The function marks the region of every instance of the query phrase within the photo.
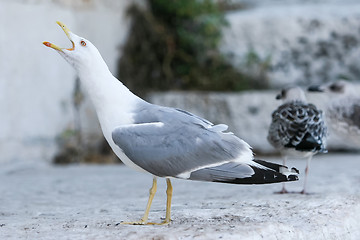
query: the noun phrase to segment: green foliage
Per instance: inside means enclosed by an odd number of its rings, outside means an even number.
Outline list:
[[[153,15],[156,16],[158,21],[168,29],[171,30],[174,37],[179,47],[188,54],[195,54],[195,57],[202,57],[204,51],[215,50],[221,38],[221,27],[226,24],[224,17],[217,6],[210,0],[199,1],[199,0],[170,1],[162,0],[150,0],[150,4]]]
[[[123,55],[119,62],[119,78],[133,91],[141,95],[151,90],[190,89],[202,90],[233,91],[246,89],[252,86],[252,79],[233,68],[218,51],[218,45],[221,39],[221,29],[227,24],[223,12],[217,3],[211,0],[149,0],[149,10],[145,10],[133,5],[128,12],[132,19],[132,25],[127,43],[124,47]]]
[[[245,60],[243,67],[246,68],[246,72],[251,76],[252,76],[252,87],[258,89],[264,88],[268,88],[269,84],[267,74],[271,67],[271,57],[270,55],[263,58],[254,50],[256,49],[250,49],[250,50],[246,55],[244,60]]]

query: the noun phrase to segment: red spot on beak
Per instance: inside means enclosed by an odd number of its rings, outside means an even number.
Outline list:
[[[43,42],[44,45],[48,47],[51,47],[52,44],[48,42]]]

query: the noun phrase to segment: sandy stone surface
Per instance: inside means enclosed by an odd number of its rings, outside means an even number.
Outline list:
[[[174,193],[172,211],[172,223],[167,226],[132,226],[118,224],[122,221],[138,220],[143,214],[152,177],[146,174],[138,173],[122,165],[92,166],[83,165],[63,167],[56,167],[38,164],[20,165],[8,165],[0,167],[0,239],[182,239],[360,239],[360,154],[328,154],[316,156],[313,160],[310,172],[309,187],[310,195],[291,194],[281,195],[272,193],[281,188],[281,184],[244,186],[179,180],[173,180]],[[159,178],[159,185],[150,214],[150,221],[160,222],[165,215],[165,181]],[[303,182],[303,174],[299,182],[287,184],[290,191],[301,191]],[[297,160],[289,160],[289,166],[295,166],[300,170],[304,169],[305,161]],[[278,162],[275,158],[266,159]]]

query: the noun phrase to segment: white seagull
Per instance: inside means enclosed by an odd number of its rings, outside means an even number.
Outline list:
[[[61,48],[49,42],[42,42],[46,46],[54,49],[62,56],[75,68],[83,84],[87,90],[95,106],[103,134],[114,152],[126,165],[140,171],[149,173],[153,175],[153,182],[144,216],[139,221],[122,223],[129,224],[169,224],[172,193],[170,178],[176,178],[238,184],[262,184],[297,180],[297,169],[289,170],[284,166],[259,160],[254,160],[252,150],[248,144],[230,132],[225,132],[228,127],[223,124],[215,125],[208,121],[183,110],[153,105],[136,96],[117,79],[111,73],[96,47],[88,40],[73,33],[61,22],[57,22],[64,31],[72,44],[72,48]],[[148,222],[148,216],[151,204],[156,191],[158,177],[166,178],[167,190],[166,219],[161,223],[154,223]]]
[[[326,94],[328,94],[331,99],[327,105],[326,114],[327,119],[331,129],[335,131],[338,135],[345,139],[348,143],[359,148],[360,148],[360,95],[359,91],[360,89],[360,85],[356,85],[348,81],[341,80],[339,81],[322,85],[308,87],[310,92],[323,92]]]
[[[276,97],[276,99],[283,100],[283,104],[276,109],[272,114],[272,119],[267,138],[270,144],[281,152],[283,159],[283,163],[285,166],[288,156],[307,157],[307,162],[305,170],[305,178],[303,190],[299,193],[305,194],[308,174],[309,170],[309,165],[313,155],[318,152],[328,152],[325,148],[325,141],[327,133],[322,111],[317,109],[313,104],[308,104],[304,93],[302,89],[298,87],[290,87],[292,88],[283,89]],[[283,189],[278,193],[288,193],[283,183]]]

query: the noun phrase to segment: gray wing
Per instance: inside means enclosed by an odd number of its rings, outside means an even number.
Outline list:
[[[195,180],[207,181],[222,182],[227,182],[231,181],[235,179],[249,178],[253,176],[255,172],[253,168],[250,166],[246,164],[242,164],[231,162],[219,166],[208,168],[204,168],[196,171],[192,173],[190,179]]]
[[[136,111],[134,114],[134,122],[135,124],[155,122],[171,121],[178,120],[183,121],[190,122],[201,125],[205,127],[214,126],[214,124],[207,120],[196,115],[181,109],[175,108],[157,106],[146,102],[142,102],[136,107]],[[223,124],[219,124],[223,126],[227,126]]]
[[[170,176],[176,177],[181,174],[197,170],[203,167],[219,165],[223,163],[234,161],[244,154],[244,160],[250,161],[252,157],[252,153],[248,144],[231,133],[226,133],[222,132],[226,127],[219,125],[210,125],[208,122],[184,112],[169,108],[157,107],[148,107],[140,111],[136,117],[138,123],[119,127],[114,130],[112,134],[113,140],[123,151],[129,159],[142,168],[151,173],[159,177]],[[153,122],[146,122],[146,119],[151,120]]]
[[[294,148],[297,150],[302,150],[306,151],[310,150],[319,151],[325,151],[325,139],[327,131],[323,117],[322,111],[317,109],[314,105],[295,101],[296,102],[287,103],[282,105],[272,113],[272,122],[269,129],[268,140],[274,147],[279,149],[286,148]]]
[[[196,120],[203,122],[205,124],[210,125],[214,125],[214,124],[207,120],[196,115],[184,110],[177,108],[175,109],[173,109],[179,112],[183,113],[194,118],[194,119],[198,119]]]

